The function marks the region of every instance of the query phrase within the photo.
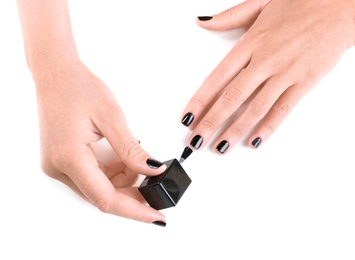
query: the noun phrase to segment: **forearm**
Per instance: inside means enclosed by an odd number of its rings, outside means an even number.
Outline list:
[[[42,71],[54,70],[57,67],[70,60],[78,60],[78,56],[72,31],[68,4],[68,0],[17,0],[18,9],[23,36],[27,65],[28,63],[29,68],[34,76]]]

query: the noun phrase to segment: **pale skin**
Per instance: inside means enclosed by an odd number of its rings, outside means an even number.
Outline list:
[[[206,29],[220,31],[243,27],[247,30],[227,55],[205,80],[189,102],[183,112],[183,117],[188,113],[192,113],[194,118],[191,124],[192,131],[189,142],[196,136],[200,136],[202,143],[198,149],[202,149],[220,127],[228,121],[227,129],[217,137],[212,145],[217,154],[226,154],[246,135],[249,147],[254,148],[265,143],[289,114],[296,105],[337,63],[345,51],[354,45],[355,33],[355,1],[349,0],[248,0],[219,14],[215,15],[204,21],[197,20],[198,25]],[[246,108],[239,115],[229,118],[242,106]]]
[[[80,61],[72,33],[67,0],[17,0],[23,35],[27,62],[36,86],[40,127],[42,166],[45,173],[67,185],[85,199],[104,212],[148,223],[156,222],[166,224],[166,216],[148,206],[135,185],[139,174],[150,176],[161,174],[166,168],[165,164],[153,169],[147,165],[147,160],[154,158],[141,147],[129,128],[122,112],[109,88]],[[209,30],[226,30],[242,27],[248,29],[228,54],[202,84],[182,113],[191,113],[195,116],[191,124],[193,130],[189,142],[198,134],[202,139],[201,149],[206,145],[214,134],[229,117],[242,106],[247,107],[213,143],[216,148],[223,140],[229,145],[223,154],[227,154],[246,134],[250,134],[248,143],[254,148],[253,141],[258,138],[264,143],[280,125],[301,98],[309,92],[337,63],[345,51],[354,45],[355,21],[355,1],[342,0],[249,0],[216,15],[208,21],[197,20],[198,25]],[[97,160],[91,144],[106,137],[119,159],[111,165],[105,165]]]
[[[36,86],[40,127],[41,154],[43,171],[48,175],[64,183],[103,212],[148,223],[153,223],[164,226],[166,222],[166,218],[164,214],[148,206],[135,185],[140,174],[151,176],[160,174],[167,168],[157,160],[154,168],[149,167],[147,160],[153,157],[143,149],[128,127],[122,111],[108,87],[98,78],[80,61],[72,33],[68,4],[67,0],[17,0],[23,34],[26,58]],[[117,155],[117,159],[109,165],[105,165],[96,159],[92,144],[105,137]]]

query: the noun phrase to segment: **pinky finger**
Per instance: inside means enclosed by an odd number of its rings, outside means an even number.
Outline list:
[[[279,98],[264,118],[260,122],[255,131],[250,137],[248,143],[251,148],[255,149],[259,147],[260,145],[265,143],[278,128],[286,118],[301,99],[304,95],[303,86],[295,85],[288,88]]]

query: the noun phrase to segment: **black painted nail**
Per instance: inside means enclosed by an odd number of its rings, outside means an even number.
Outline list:
[[[263,140],[259,137],[255,138],[252,142],[252,146],[253,144],[254,148],[258,148],[258,147],[262,141]]]
[[[186,114],[183,118],[181,122],[183,124],[186,126],[189,126],[192,122],[194,118],[193,114],[189,112],[189,113]]]
[[[154,169],[158,168],[163,165],[163,163],[154,159],[150,158],[148,158],[146,162],[149,167]]]
[[[164,227],[166,226],[166,223],[162,221],[155,221],[151,223],[153,224]]]
[[[193,146],[195,149],[199,149],[203,141],[203,139],[200,135],[197,135],[191,140],[190,145]]]
[[[214,17],[210,16],[198,16],[198,19],[201,21],[207,21],[212,19]]]
[[[218,151],[219,152],[222,154],[226,153],[225,152],[229,147],[229,143],[225,140],[224,140],[220,142],[216,148]]]

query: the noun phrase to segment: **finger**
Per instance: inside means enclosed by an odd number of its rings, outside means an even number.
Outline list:
[[[232,29],[247,26],[253,23],[256,19],[260,13],[263,8],[271,1],[269,0],[250,0],[241,3],[218,14],[211,16],[199,16],[196,20],[197,24],[203,28],[210,30],[214,30],[219,31]]]
[[[241,106],[246,100],[255,90],[258,86],[262,84],[268,76],[262,69],[249,67],[239,74],[221,95],[212,107],[195,128],[190,136],[189,140],[192,147],[196,149],[199,149],[204,147],[212,136],[222,124],[228,120]]]
[[[90,202],[103,212],[148,223],[151,223],[155,221],[159,221],[166,222],[165,217],[163,214],[156,210],[128,195],[117,190],[106,176],[100,169],[95,157],[90,148],[88,146],[78,149],[74,155],[72,155],[72,160],[67,167],[67,175],[79,189],[88,199]]]
[[[140,175],[140,174],[128,168],[122,161],[118,161],[114,162],[109,165],[106,165],[99,161],[98,160],[99,166],[99,167],[105,174],[115,188],[120,188],[133,186],[137,181]]]
[[[141,193],[139,192],[138,187],[126,187],[124,188],[120,188],[119,191],[124,194],[132,198],[133,198],[141,203],[146,204],[147,204],[147,202]]]
[[[267,114],[262,120],[254,132],[249,139],[248,143],[250,147],[256,149],[268,139],[276,130],[291,112],[296,105],[306,93],[306,88],[300,84],[296,84],[288,88],[275,103]]]
[[[216,150],[219,154],[225,154],[231,150],[249,130],[253,128],[268,112],[272,106],[282,94],[285,90],[290,84],[288,76],[284,75],[282,76],[274,76],[267,80],[247,105],[246,107],[234,121],[221,135],[216,141],[214,145]]]
[[[55,171],[55,175],[53,170],[51,174],[46,173],[48,176],[58,181],[59,181],[70,188],[72,190],[78,195],[85,200],[88,201],[87,197],[85,196],[75,184],[67,175],[61,172],[57,171]]]
[[[110,144],[115,152],[125,165],[137,172],[147,175],[157,175],[161,173],[166,169],[166,165],[155,159],[143,149],[138,140],[134,137],[127,124],[126,120],[122,111],[115,101],[110,104],[110,114],[105,113],[106,110],[101,112],[95,120],[95,124]]]
[[[247,65],[249,63],[251,55],[251,47],[240,40],[220,63],[210,74],[204,81],[196,93],[192,97],[184,109],[181,123],[187,126],[194,127],[205,113],[213,104],[216,99],[225,88]]]

